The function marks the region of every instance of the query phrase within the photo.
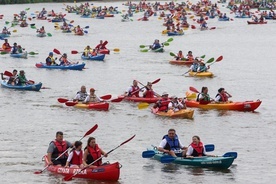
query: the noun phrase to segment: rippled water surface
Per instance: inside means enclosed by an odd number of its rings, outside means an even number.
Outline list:
[[[276,151],[275,138],[275,107],[274,102],[275,96],[275,56],[274,48],[276,47],[275,20],[269,21],[267,25],[247,25],[246,19],[235,19],[229,22],[220,22],[216,19],[207,21],[210,27],[216,26],[215,30],[208,31],[186,30],[184,36],[174,38],[164,53],[139,53],[139,45],[151,44],[155,38],[165,42],[169,37],[160,34],[165,28],[157,17],[151,17],[148,22],[137,21],[143,14],[134,14],[133,21],[122,23],[120,15],[102,20],[81,18],[77,15],[67,13],[66,18],[74,21],[74,25],[89,26],[88,33],[81,37],[62,33],[54,28],[54,24],[39,20],[31,20],[37,27],[45,26],[46,32],[51,33],[53,37],[38,38],[34,29],[15,27],[10,30],[18,30],[8,39],[11,44],[16,42],[24,47],[29,51],[39,52],[39,55],[26,59],[15,59],[5,55],[0,55],[0,65],[1,71],[17,69],[24,69],[28,78],[42,82],[44,86],[52,89],[43,89],[39,92],[16,91],[0,88],[0,98],[1,102],[0,111],[1,124],[0,139],[0,165],[2,172],[1,183],[61,183],[61,177],[46,172],[38,176],[32,173],[44,167],[41,159],[47,149],[49,142],[54,139],[56,131],[62,130],[66,139],[73,142],[81,138],[87,130],[97,123],[99,127],[93,134],[102,148],[107,151],[111,150],[136,133],[133,140],[110,154],[104,161],[118,161],[123,165],[118,183],[272,183],[276,176],[275,158],[272,154]],[[249,112],[221,111],[211,110],[207,111],[195,109],[194,120],[159,118],[150,113],[149,109],[138,110],[137,104],[124,102],[118,103],[112,103],[108,112],[99,112],[66,107],[57,102],[57,98],[62,97],[72,98],[82,85],[95,88],[98,95],[112,94],[114,98],[121,93],[136,79],[144,83],[160,78],[160,82],[154,85],[154,89],[159,93],[166,91],[171,95],[184,96],[190,85],[200,90],[202,86],[208,86],[210,95],[214,97],[218,88],[223,87],[233,96],[232,101],[263,100],[262,104],[255,113]],[[179,137],[185,145],[189,144],[193,135],[199,135],[204,143],[213,143],[216,147],[214,154],[221,155],[229,151],[237,151],[239,155],[232,166],[227,170],[221,171],[175,165],[171,164],[165,165],[151,159],[143,159],[140,154],[151,145],[158,145],[162,137],[169,128],[175,128]],[[82,51],[86,45],[96,46],[100,39],[107,40],[109,49],[120,48],[120,53],[111,52],[103,62],[86,61],[86,70],[80,71],[73,71],[47,70],[35,68],[35,62],[44,62],[49,51],[56,49],[68,53],[71,60],[80,61],[80,54],[74,55],[69,54],[71,50]],[[191,49],[196,56],[206,55],[206,59],[223,55],[224,60],[211,66],[211,70],[216,77],[201,79],[181,76],[188,68],[169,64],[170,57],[169,52],[176,52],[181,49],[185,54]],[[57,12],[65,12],[63,3],[59,4],[0,5],[0,12],[5,15],[0,24],[3,28],[5,21],[11,21],[13,14],[29,7],[28,15],[45,7],[47,11],[53,9]],[[96,5],[118,6],[120,10],[128,9],[119,2],[98,3],[92,2]],[[67,183],[108,183],[76,179]],[[222,12],[226,12],[232,17],[228,9],[219,5]],[[82,140],[86,144],[87,138]]]

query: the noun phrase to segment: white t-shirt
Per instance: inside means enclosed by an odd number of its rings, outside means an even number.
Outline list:
[[[173,109],[173,111],[178,111],[183,108],[184,108],[183,104],[182,104],[178,102],[179,103],[174,103],[170,102],[168,105],[168,109]]]
[[[191,156],[194,150],[192,146],[189,146],[186,153],[187,156]],[[203,146],[203,154],[207,155],[206,154],[206,152],[204,144]]]
[[[95,94],[93,99],[92,100],[89,94],[85,99],[84,102],[84,103],[88,102],[99,102],[104,101],[98,97],[97,97]],[[91,100],[92,101],[90,101],[90,100]]]
[[[166,146],[167,142],[167,140],[165,138],[160,142],[159,147],[164,148]],[[178,138],[180,148],[183,148],[184,146]]]
[[[67,159],[67,162],[70,162],[72,160],[73,154],[74,151],[70,152],[70,153]],[[82,150],[78,151],[79,150],[75,150],[76,154],[79,155],[81,155],[79,154],[83,151]]]

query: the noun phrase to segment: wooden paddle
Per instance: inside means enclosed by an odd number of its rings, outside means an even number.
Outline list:
[[[95,163],[100,160],[104,157],[104,155],[100,157],[91,163],[87,166],[83,168],[79,171],[74,173],[73,175],[65,176],[63,179],[63,180],[68,181],[70,180],[75,176],[80,173],[84,170],[88,168]],[[107,154],[109,154],[120,147],[125,144],[131,140],[136,136],[134,134],[132,137],[127,140],[123,142],[118,146],[114,148],[105,154],[109,155]]]
[[[98,127],[98,125],[96,124],[90,129],[89,129],[79,141],[83,140],[82,139],[88,135],[89,135],[95,131]],[[47,169],[50,165],[47,165],[45,168],[39,171],[35,171],[34,174],[40,174]],[[65,151],[54,160],[57,160],[67,152],[70,148],[69,148]]]
[[[153,157],[156,153],[156,152],[152,150],[150,150],[142,152],[142,157],[145,158],[149,158]],[[215,145],[213,144],[209,144],[205,145],[205,151],[208,152],[214,151],[215,147]]]

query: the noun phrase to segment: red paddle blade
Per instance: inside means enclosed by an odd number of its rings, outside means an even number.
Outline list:
[[[42,169],[41,171],[35,171],[34,174],[41,174],[42,173]]]
[[[71,54],[78,54],[79,52],[75,50],[73,50],[72,49]]]
[[[112,95],[106,95],[99,97],[104,100],[108,100],[111,99]]]
[[[196,88],[192,87],[189,87],[189,90],[196,93],[200,93],[199,92]]]
[[[5,75],[10,77],[14,75],[10,72],[9,71],[5,71],[4,74]]]
[[[66,102],[66,104],[65,102],[66,106],[73,106],[79,103],[77,102]]]
[[[59,55],[61,54],[59,50],[55,49],[53,49],[53,52]]]
[[[136,135],[133,135],[132,137],[120,144],[120,146],[121,146],[126,143],[133,139]]]
[[[120,102],[124,99],[122,98],[119,98],[111,100],[111,102]]]
[[[160,79],[156,79],[156,80],[152,82],[152,84],[156,84],[157,83],[162,79],[158,78]]]
[[[104,46],[108,44],[108,41],[106,41],[101,44]]]
[[[216,61],[217,62],[221,61],[223,58],[223,56],[221,56],[217,58]]]
[[[58,98],[58,100],[57,98],[58,102],[63,103],[68,102],[70,100],[63,98]]]
[[[96,125],[94,125],[91,129],[86,132],[86,134],[82,137],[84,137],[91,134],[92,133],[98,128],[98,127],[97,123]]]
[[[210,30],[216,29],[216,27],[211,27]]]

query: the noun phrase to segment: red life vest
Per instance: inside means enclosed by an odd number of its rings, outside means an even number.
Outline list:
[[[8,49],[12,47],[8,44],[10,43],[4,43],[2,46],[3,49]]]
[[[194,60],[193,55],[187,55],[189,61],[193,61]]]
[[[152,90],[147,90],[145,96],[143,97],[148,98],[154,98],[154,91]]]
[[[225,93],[223,94],[219,94],[221,93],[217,94],[220,96],[220,100],[219,101],[223,102],[227,102],[228,101],[228,97]]]
[[[192,154],[192,156],[203,156],[204,155],[203,152],[204,151],[203,147],[203,143],[201,142],[200,141],[198,145],[197,145],[193,143],[191,143],[191,146],[194,150]]]
[[[87,147],[89,153],[92,157],[94,161],[101,157],[101,152],[98,146],[98,143],[97,145],[96,143],[95,148],[93,148],[90,146]],[[96,162],[92,165],[99,166],[102,164],[102,161],[100,160]]]
[[[76,152],[76,150],[73,150],[73,155],[72,159],[70,163],[76,165],[81,165],[82,163],[83,156],[83,152],[81,150],[79,156]]]
[[[55,140],[53,142],[56,148],[53,153],[53,154],[57,154],[57,157],[63,153],[63,152],[67,150],[67,143],[64,139],[62,142],[57,142],[59,141]],[[63,154],[67,157],[68,155],[67,153]]]
[[[139,97],[139,87],[138,86],[134,87],[136,86],[132,86],[131,92],[129,93],[129,97],[130,96],[134,95],[135,97]],[[136,93],[133,93],[134,92]]]
[[[168,98],[164,99],[163,97],[160,101],[159,107],[158,111],[167,111],[169,102],[170,102]]]

